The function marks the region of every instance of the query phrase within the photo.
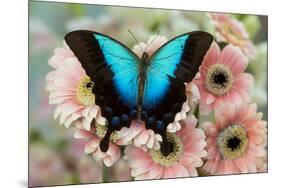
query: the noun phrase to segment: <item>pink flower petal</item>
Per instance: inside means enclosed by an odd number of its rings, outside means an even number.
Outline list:
[[[223,50],[221,54],[219,62],[220,60],[221,64],[222,62],[228,65],[229,65],[229,67],[234,74],[238,74],[245,71],[246,68],[248,64],[248,61],[246,57],[244,56],[239,48],[232,45],[227,45]]]
[[[129,165],[131,169],[131,175],[137,179],[148,179],[169,178],[180,177],[195,176],[197,175],[196,168],[203,165],[202,157],[206,157],[207,153],[204,149],[205,145],[206,145],[204,132],[200,129],[196,128],[197,120],[194,115],[190,115],[180,122],[182,129],[174,134],[181,139],[184,148],[181,155],[179,160],[172,163],[168,165],[164,165],[168,161],[162,161],[159,158],[155,161],[156,158],[153,157],[154,153],[148,150],[143,150],[132,145],[127,146],[125,150],[126,156]],[[157,137],[153,137],[150,133],[150,138],[148,138],[148,143],[151,142],[152,138],[157,139]]]

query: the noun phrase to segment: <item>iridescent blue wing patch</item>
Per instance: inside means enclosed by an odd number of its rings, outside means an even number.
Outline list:
[[[110,67],[110,69],[114,75],[112,79],[116,90],[118,93],[121,100],[127,105],[131,108],[135,107],[137,105],[138,87],[138,74],[139,76],[138,67],[139,59],[128,49],[119,43],[103,35],[99,34],[92,34],[98,42],[102,52],[105,59],[105,63]]]

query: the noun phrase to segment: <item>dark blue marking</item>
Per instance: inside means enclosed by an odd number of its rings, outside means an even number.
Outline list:
[[[153,125],[155,123],[156,119],[155,117],[149,117],[148,119],[148,123],[149,125]]]
[[[111,125],[114,126],[118,126],[120,123],[120,118],[118,116],[114,116],[111,120]]]
[[[134,109],[130,111],[130,117],[132,118],[136,118],[137,116],[137,111]]]
[[[141,116],[142,121],[143,120],[147,119],[148,115],[149,114],[145,111],[142,111]]]
[[[163,121],[159,121],[159,119],[156,123],[157,130],[158,129],[164,129],[164,122]]]
[[[129,119],[128,115],[124,114],[122,114],[121,117],[121,121],[124,122],[128,122],[129,120]]]

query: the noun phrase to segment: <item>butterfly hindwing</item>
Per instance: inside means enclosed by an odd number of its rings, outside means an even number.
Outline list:
[[[185,86],[184,82],[191,82],[197,73],[205,54],[211,45],[213,38],[211,35],[205,32],[197,31],[178,36],[165,44],[153,54],[149,61],[150,63],[149,67],[147,68],[143,100],[143,108],[148,114],[146,121],[148,128],[152,128],[156,132],[160,133],[163,138],[163,143],[161,147],[162,153],[166,151],[167,153],[167,143],[165,143],[166,131],[167,126],[173,121],[176,114],[181,111],[183,103],[186,101]]]
[[[105,35],[96,32],[80,30],[81,31],[75,31],[68,33],[65,37],[65,41],[81,63],[87,74],[94,83],[93,92],[95,94],[96,104],[100,106],[101,110],[102,116],[106,118],[108,122],[108,130],[100,146],[103,151],[107,151],[110,135],[113,130],[119,130],[124,126],[129,126],[130,122],[133,117],[130,117],[135,110],[137,105],[138,87],[138,77],[139,75],[138,70],[139,58],[126,47],[117,41]]]

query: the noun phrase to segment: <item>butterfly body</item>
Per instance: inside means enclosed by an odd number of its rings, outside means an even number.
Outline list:
[[[141,58],[141,63],[139,65],[139,74],[138,83],[139,81],[138,92],[137,109],[137,117],[140,121],[142,118],[141,116],[142,112],[142,104],[144,88],[145,84],[146,76],[146,70],[149,65],[148,53],[144,52]]]
[[[114,130],[119,130],[123,127],[129,127],[132,121],[136,119],[144,121],[147,129],[151,129],[162,136],[161,150],[163,154],[168,155],[170,147],[166,137],[166,129],[168,125],[174,121],[175,115],[181,111],[183,103],[186,101],[185,87],[184,83],[192,81],[200,66],[204,56],[210,45],[213,39],[211,35],[205,32],[198,31],[184,34],[176,37],[165,44],[160,48],[150,57],[145,51],[140,58],[128,48],[111,37],[92,31],[85,31],[81,30],[71,32],[65,36],[66,42],[81,63],[87,74],[94,83],[93,92],[96,98],[96,104],[100,106],[102,116],[106,118],[108,123],[108,129],[106,134],[100,143],[100,147],[103,152],[107,151],[109,143],[110,135]]]

